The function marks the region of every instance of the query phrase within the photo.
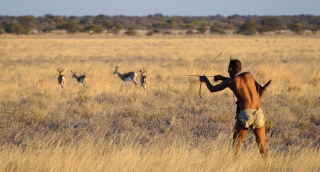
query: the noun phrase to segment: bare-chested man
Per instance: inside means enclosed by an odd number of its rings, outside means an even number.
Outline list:
[[[234,127],[234,131],[233,138],[236,149],[237,154],[240,152],[241,144],[249,128],[253,128],[254,134],[261,153],[266,158],[269,156],[266,150],[265,135],[265,120],[260,102],[258,92],[263,91],[260,87],[256,87],[256,84],[251,74],[247,72],[240,73],[241,69],[241,62],[238,60],[230,60],[228,68],[229,78],[219,75],[214,76],[214,81],[222,80],[223,82],[214,86],[210,82],[206,76],[199,76],[201,82],[205,82],[210,92],[217,92],[225,89],[226,88],[230,88],[238,100],[237,104],[239,108],[239,112],[237,112],[236,118],[236,122]]]

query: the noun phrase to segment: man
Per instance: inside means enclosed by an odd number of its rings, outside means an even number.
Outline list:
[[[251,74],[247,72],[240,73],[241,69],[241,62],[238,60],[230,60],[228,68],[229,78],[219,75],[214,76],[214,81],[222,80],[223,82],[214,86],[211,84],[206,76],[199,76],[200,82],[205,82],[208,89],[212,92],[217,92],[225,89],[226,88],[230,88],[238,99],[237,104],[238,108],[236,118],[236,122],[234,128],[233,141],[236,148],[236,153],[238,154],[240,150],[242,142],[249,128],[252,128],[261,154],[263,154],[264,158],[268,158],[268,154],[266,150],[265,135],[265,119],[263,114],[261,105],[259,101],[259,97],[258,93],[262,94],[263,91],[260,86],[256,87],[256,83],[253,78]]]

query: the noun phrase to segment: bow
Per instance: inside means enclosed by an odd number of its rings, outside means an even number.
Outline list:
[[[216,56],[208,66],[205,71],[203,75],[204,77],[206,73],[213,62],[221,55],[223,51],[218,55]],[[202,98],[201,93],[201,86],[202,82],[200,82],[199,94],[200,98]],[[184,75],[187,76],[201,76],[199,75]],[[214,76],[209,76],[212,77]]]

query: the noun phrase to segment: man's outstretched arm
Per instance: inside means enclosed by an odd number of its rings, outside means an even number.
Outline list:
[[[225,80],[219,84],[218,84],[214,86],[212,85],[206,76],[199,76],[200,83],[201,82],[205,82],[207,87],[208,88],[210,92],[217,92],[223,90],[229,86],[230,82],[229,80]]]

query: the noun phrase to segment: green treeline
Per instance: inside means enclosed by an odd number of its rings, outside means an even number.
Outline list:
[[[149,30],[146,34],[150,36],[159,33],[168,34],[172,33],[171,30],[184,30],[186,34],[202,34],[208,31],[213,34],[226,34],[228,30],[232,30],[239,34],[250,35],[259,34],[272,31],[285,30],[290,30],[298,34],[302,33],[306,30],[310,30],[314,33],[320,29],[320,16],[308,15],[282,16],[248,16],[234,15],[226,17],[220,15],[210,16],[165,16],[161,14],[157,14],[145,16],[125,16],[121,15],[115,16],[100,15],[94,16],[56,16],[49,14],[44,16],[36,17],[30,15],[22,16],[0,16],[0,34],[6,33],[13,34],[28,34],[33,30],[35,30],[46,33],[55,30],[65,30],[69,33],[83,32],[92,33],[100,33],[104,32],[116,34],[121,30],[126,30],[125,34],[130,35],[136,35],[135,30]]]

